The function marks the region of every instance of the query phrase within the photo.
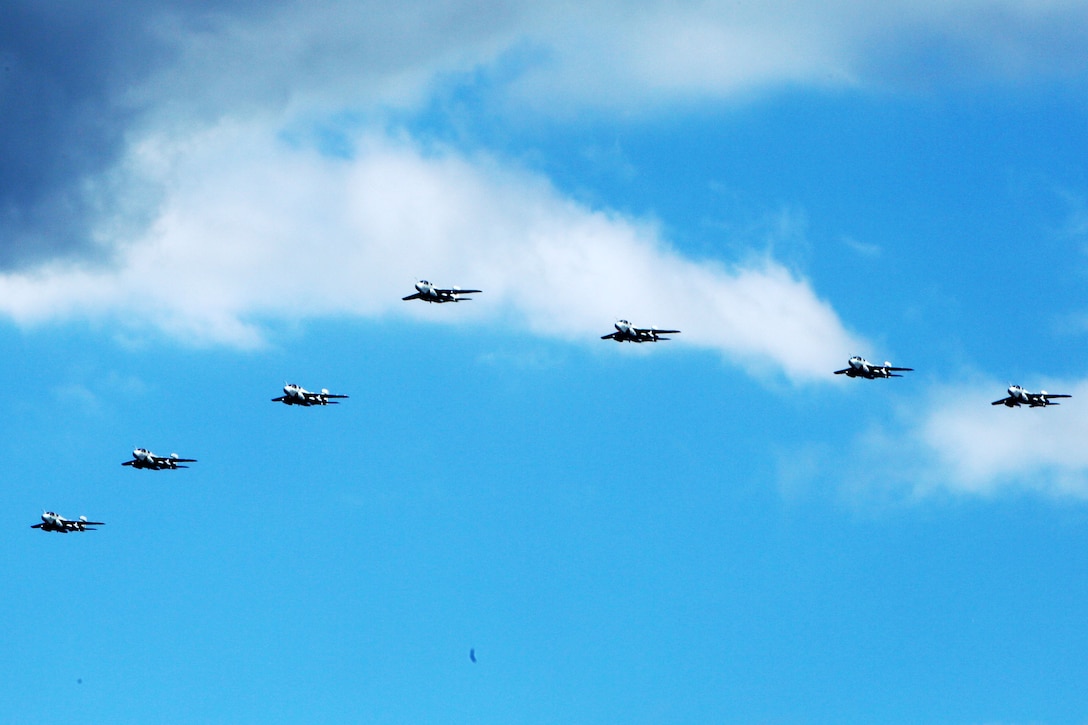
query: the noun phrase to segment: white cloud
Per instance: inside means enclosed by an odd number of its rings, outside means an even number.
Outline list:
[[[904,486],[915,496],[927,496],[941,491],[980,496],[989,496],[1011,491],[1026,491],[1061,497],[1088,498],[1088,448],[1083,443],[1088,437],[1088,411],[1083,404],[1088,395],[1088,382],[1047,381],[1042,387],[1052,392],[1068,393],[1074,396],[1057,407],[1010,409],[990,403],[1006,396],[1004,384],[996,381],[979,381],[956,386],[943,386],[930,392],[925,401],[900,412],[897,424],[874,426],[859,438],[862,466],[871,467],[868,474],[882,479],[882,485]]]
[[[469,2],[406,0],[399,3],[347,0],[317,0],[313,2],[285,2],[256,5],[252,12],[162,16],[157,22],[154,33],[175,52],[176,60],[138,85],[124,89],[126,102],[135,107],[151,107],[156,124],[188,123],[194,119],[214,119],[225,114],[239,115],[325,113],[360,107],[413,106],[422,102],[436,77],[489,63],[516,42],[515,35],[527,20],[524,8],[505,0],[473,0]]]
[[[98,178],[91,193],[105,210],[95,222],[96,243],[113,257],[108,269],[61,260],[0,277],[0,312],[27,325],[45,319],[104,316],[195,340],[257,346],[264,334],[259,321],[345,313],[473,320],[501,318],[547,336],[579,340],[602,332],[601,323],[619,316],[685,330],[676,344],[706,346],[756,371],[770,362],[793,379],[821,378],[847,354],[864,348],[805,281],[771,258],[736,266],[686,259],[671,249],[651,223],[570,201],[541,178],[490,159],[432,152],[379,135],[363,140],[354,160],[336,160],[274,140],[276,130],[338,114],[420,106],[452,74],[495,68],[524,53],[524,64],[489,89],[501,103],[538,113],[568,113],[590,106],[636,112],[678,100],[720,97],[783,84],[875,84],[915,68],[897,55],[923,38],[970,51],[971,66],[999,75],[1012,65],[1025,74],[1084,67],[1085,44],[1053,42],[1088,35],[1088,11],[1081,2],[1023,0],[865,3],[847,0],[803,4],[772,2],[517,2],[513,0],[377,3],[326,0],[320,4],[288,2],[253,12],[159,19],[160,36],[177,52],[123,92],[123,104],[142,111],[129,129],[124,167]],[[485,288],[486,302],[429,310],[399,303],[406,284],[419,276]]]
[[[835,0],[801,3],[773,0],[717,2],[710,0],[621,2],[613,0],[519,2],[510,0],[384,3],[326,0],[318,3],[285,3],[252,13],[159,21],[159,35],[176,49],[177,61],[124,93],[132,105],[157,109],[157,121],[219,117],[225,112],[310,114],[353,108],[414,107],[451,74],[495,67],[514,56],[517,67],[496,92],[499,98],[538,113],[575,113],[588,107],[640,113],[679,101],[725,98],[770,87],[812,85],[825,87],[911,85],[976,77],[1017,80],[1054,74],[1082,75],[1088,63],[1088,8],[1079,0],[944,0],[940,2]]]
[[[945,395],[923,422],[920,432],[923,441],[934,453],[951,486],[970,492],[989,493],[1005,487],[1033,489],[1051,493],[1088,497],[1088,449],[1082,444],[1088,434],[1088,411],[1076,401],[1088,398],[1088,382],[1072,383],[1055,382],[1046,387],[1055,392],[1071,393],[1074,398],[1060,406],[1043,409],[1009,409],[988,404],[1004,396],[1003,386],[996,384],[983,389],[969,388],[952,395]]]
[[[842,0],[793,3],[782,0],[540,0],[405,0],[395,3],[360,0],[213,2],[88,4],[59,24],[47,2],[29,17],[66,37],[97,37],[87,44],[27,44],[16,52],[17,67],[36,69],[14,109],[13,124],[6,154],[34,166],[14,184],[12,220],[27,228],[13,230],[3,262],[22,263],[49,255],[87,253],[84,234],[93,212],[77,194],[83,180],[103,173],[135,138],[191,135],[196,128],[222,122],[262,123],[266,128],[300,128],[350,118],[382,123],[391,111],[410,114],[454,98],[448,121],[474,139],[485,136],[480,129],[556,117],[579,121],[589,112],[670,118],[689,104],[735,99],[784,88],[898,88],[968,82],[1023,81],[1059,76],[1083,79],[1088,68],[1088,6],[1080,0],[892,0],[882,3]]]
[[[596,341],[617,317],[684,330],[675,344],[709,348],[755,370],[772,366],[795,380],[827,379],[827,370],[860,344],[805,281],[769,258],[736,267],[687,259],[670,248],[652,224],[570,201],[540,177],[484,157],[469,158],[448,150],[426,152],[406,140],[377,135],[360,140],[356,159],[335,159],[276,140],[256,126],[222,124],[182,143],[150,140],[138,146],[128,163],[129,189],[161,188],[159,211],[141,236],[114,241],[114,259],[108,267],[78,267],[63,263],[0,276],[0,312],[22,323],[74,316],[107,316],[130,328],[148,325],[187,339],[244,346],[260,344],[264,333],[258,321],[338,314],[397,315],[433,320],[514,324],[546,337]],[[476,302],[438,307],[400,302],[418,277],[486,290]]]

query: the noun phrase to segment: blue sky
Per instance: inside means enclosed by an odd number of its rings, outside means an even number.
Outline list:
[[[18,723],[55,709],[91,722],[381,722],[1084,723],[1088,460],[1085,450],[1088,235],[1088,13],[1079,2],[963,2],[932,4],[776,3],[428,3],[118,4],[71,14],[47,4],[12,4],[0,40],[0,112],[12,127],[0,142],[0,323],[9,391],[3,452],[3,650],[0,717]],[[639,347],[599,341],[618,317],[684,330],[670,343]],[[400,302],[417,278],[484,289],[472,303],[437,306]],[[352,396],[339,407],[296,409],[270,404],[286,380]],[[864,382],[830,374],[854,354],[916,368],[904,379]],[[992,408],[1010,382],[1075,396],[1045,411]],[[200,459],[188,471],[142,472],[119,466],[134,446]],[[97,532],[63,537],[28,529],[44,509],[108,522]]]

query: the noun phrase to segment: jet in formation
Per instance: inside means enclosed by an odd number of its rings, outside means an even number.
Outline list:
[[[188,466],[178,464],[196,462],[196,459],[182,459],[176,453],[172,453],[168,456],[157,456],[147,449],[137,448],[133,450],[133,460],[122,462],[122,466],[130,466],[136,469],[159,470],[174,470],[180,468],[188,468]]]
[[[614,325],[615,331],[601,337],[601,339],[611,339],[617,342],[631,342],[638,343],[663,341],[671,338],[659,336],[665,334],[679,334],[680,330],[663,330],[655,327],[643,328],[634,327],[628,320],[618,320]]]
[[[415,285],[417,293],[401,298],[405,301],[419,299],[432,303],[439,303],[456,302],[473,299],[462,295],[481,293],[481,290],[464,290],[456,286],[448,289],[439,288],[426,280],[419,280]]]
[[[1032,393],[1017,385],[1012,385],[1007,389],[1008,397],[992,402],[992,405],[1004,405],[1010,408],[1025,405],[1032,407],[1045,407],[1051,405],[1060,405],[1056,402],[1051,401],[1055,398],[1069,398],[1073,396],[1066,394],[1049,394],[1045,390],[1038,393]]]
[[[309,406],[320,405],[338,404],[334,399],[344,399],[350,396],[331,394],[327,389],[323,389],[319,392],[312,392],[292,383],[286,383],[283,389],[285,395],[272,399],[272,402],[281,402],[287,405]]]
[[[885,361],[884,365],[876,365],[858,356],[853,356],[848,361],[849,367],[834,372],[834,374],[844,374],[851,378],[862,377],[868,379],[899,377],[904,377],[896,373],[914,370],[910,368],[893,367],[890,362]]]
[[[76,520],[69,520],[60,515],[50,511],[45,511],[41,516],[42,522],[31,526],[31,528],[41,529],[42,531],[61,532],[59,533],[77,532],[97,530],[91,527],[106,525],[102,522],[96,522],[88,521],[85,516],[81,516]]]

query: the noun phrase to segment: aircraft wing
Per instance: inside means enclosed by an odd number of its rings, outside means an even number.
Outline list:
[[[659,334],[678,334],[682,331],[676,330],[672,330],[649,328],[635,328],[636,332],[646,334],[654,333]]]
[[[851,368],[846,368],[848,369],[845,369],[834,371],[834,374],[844,374],[849,372]]]
[[[83,525],[84,527],[89,526],[98,526],[105,525],[105,522],[82,521],[77,521],[75,522],[66,522],[69,523],[74,523]]]
[[[442,294],[458,295],[467,294],[473,294],[482,292],[481,290],[463,289],[439,289],[435,292]]]
[[[349,397],[348,395],[328,394],[321,396],[328,399],[345,399]]]
[[[197,462],[197,459],[169,458],[164,458],[159,460],[163,462],[185,463],[190,462]]]
[[[888,371],[896,372],[901,371],[914,371],[910,368],[900,367],[885,367],[884,369]]]
[[[1007,397],[1000,400],[994,401],[990,404],[994,405],[1001,405],[1013,400],[1014,399],[1010,396],[1011,397]]]
[[[403,302],[404,301],[412,300],[421,298],[423,296],[418,292],[416,293],[402,298]]]
[[[1073,396],[1066,394],[1044,394],[1040,396],[1048,400],[1055,398],[1070,398]]]
[[[282,402],[286,400],[287,396],[282,396],[275,398],[271,399],[271,402]]]
[[[38,523],[31,526],[31,528],[39,529],[43,527],[43,525],[42,523]]]
[[[613,332],[600,337],[602,338],[600,339],[614,339],[616,338],[618,333],[617,332]]]
[[[134,465],[136,461],[134,460],[128,460],[130,461],[126,461],[121,464],[123,466],[132,466]]]

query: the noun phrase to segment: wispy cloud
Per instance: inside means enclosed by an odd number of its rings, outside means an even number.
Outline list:
[[[1059,227],[1059,231],[1062,236],[1083,242],[1088,236],[1088,200],[1082,195],[1064,189],[1058,191],[1058,195],[1065,203],[1068,210],[1065,218]]]
[[[988,497],[1009,492],[1032,492],[1058,497],[1088,498],[1088,449],[1082,444],[1088,434],[1088,411],[1083,404],[1088,395],[1088,381],[1046,381],[1040,386],[1052,392],[1071,393],[1073,398],[1056,407],[1008,409],[990,403],[1004,397],[1006,384],[992,380],[978,380],[956,385],[944,385],[929,391],[920,402],[901,410],[893,422],[872,425],[858,438],[859,464],[867,469],[868,481],[876,480],[885,490],[896,489],[917,497],[946,493]]]
[[[393,315],[432,320],[513,324],[549,338],[595,340],[617,317],[684,330],[680,343],[714,349],[737,363],[757,369],[772,364],[794,380],[825,378],[828,367],[861,344],[803,279],[768,257],[739,266],[685,258],[670,247],[653,224],[602,209],[593,209],[562,196],[544,178],[486,157],[467,157],[450,150],[426,151],[409,141],[376,134],[360,140],[355,159],[338,159],[279,141],[255,127],[222,125],[184,142],[146,141],[129,161],[130,189],[161,188],[159,211],[141,236],[111,240],[113,259],[107,266],[61,262],[0,277],[0,311],[23,324],[59,317],[108,316],[125,327],[148,326],[193,341],[248,346],[262,344],[261,319],[295,319],[328,314]],[[474,303],[436,308],[399,301],[418,277],[486,290]]]
[[[1020,82],[1042,76],[1083,76],[1088,50],[1088,10],[1075,0],[1040,3],[1029,0],[925,2],[894,1],[879,4],[843,0],[798,4],[776,0],[756,2],[643,2],[635,4],[608,1],[540,6],[530,25],[518,25],[518,36],[534,43],[549,62],[534,64],[510,86],[511,97],[542,112],[576,112],[587,107],[641,114],[680,103],[710,98],[743,98],[775,87],[870,88],[938,87],[952,83]]]
[[[849,236],[845,236],[841,238],[842,243],[862,257],[875,258],[881,256],[883,250],[881,246],[877,244],[860,241]]]

